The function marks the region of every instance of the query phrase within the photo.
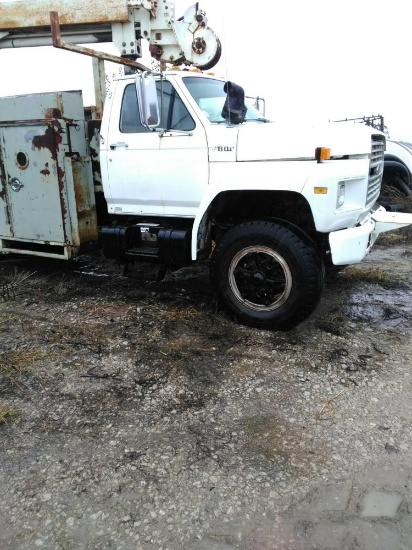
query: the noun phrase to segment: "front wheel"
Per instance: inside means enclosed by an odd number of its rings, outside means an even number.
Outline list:
[[[321,297],[324,281],[324,269],[318,253],[314,245],[305,242],[291,230],[275,223],[255,221],[240,224],[227,232],[216,247],[211,262],[211,282],[224,306],[242,322],[256,327],[283,330],[292,328],[304,320],[313,312]]]

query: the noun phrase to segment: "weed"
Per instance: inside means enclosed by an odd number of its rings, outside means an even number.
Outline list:
[[[71,325],[68,325],[64,323],[60,323],[47,332],[46,337],[48,341],[53,343],[83,346],[94,346],[99,344],[101,346],[107,345],[108,338],[107,327],[104,325],[100,325],[81,323],[75,323]]]
[[[202,315],[203,314],[192,307],[187,308],[178,308],[166,311],[162,311],[160,314],[161,319],[168,321],[181,321],[191,319],[193,319]]]
[[[4,385],[9,386],[20,387],[22,383],[32,372],[34,363],[38,360],[51,356],[48,353],[34,350],[24,347],[20,347],[20,348],[4,352],[5,353],[0,354],[0,387]]]
[[[12,407],[0,403],[0,425],[4,424],[5,423],[10,419],[16,416],[17,416],[17,411]]]
[[[401,245],[412,241],[412,233],[411,226],[407,226],[396,230],[397,231],[391,231],[379,234],[377,242],[380,245],[386,246]]]
[[[23,293],[25,284],[28,279],[34,275],[34,273],[22,272],[15,268],[14,272],[4,277],[2,281],[0,281],[0,289],[1,297],[4,301],[15,300],[17,296]]]
[[[399,276],[392,274],[386,272],[380,268],[375,267],[371,267],[367,268],[363,267],[350,266],[343,272],[343,276],[350,281],[354,281],[361,282],[384,285],[387,284],[387,285],[402,282]]]
[[[129,318],[137,317],[137,308],[132,306],[125,302],[121,302],[117,303],[86,303],[82,306],[87,312],[92,314],[94,318],[124,318]]]
[[[404,212],[412,212],[412,196],[406,196],[401,192],[393,186],[383,184],[381,190],[381,198],[379,202],[386,205],[387,204],[395,205],[400,208]]]
[[[65,296],[69,291],[69,285],[66,279],[66,276],[63,274],[59,282],[55,285],[54,289],[55,293],[59,296]]]

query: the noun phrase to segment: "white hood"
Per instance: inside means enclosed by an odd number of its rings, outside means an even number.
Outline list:
[[[237,153],[237,161],[248,161],[294,159],[314,159],[316,147],[323,147],[330,148],[332,157],[338,157],[346,155],[369,155],[371,151],[371,134],[380,134],[380,132],[362,124],[349,122],[331,123],[307,127],[299,125],[272,123],[263,123],[245,122],[239,127]]]

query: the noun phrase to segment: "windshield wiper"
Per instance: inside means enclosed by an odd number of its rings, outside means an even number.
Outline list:
[[[252,118],[248,119],[246,119],[242,122],[244,123],[245,122],[257,121],[267,123],[271,122],[271,120],[264,118]],[[211,123],[216,124],[225,124],[225,123],[229,125],[230,124],[229,121],[225,120],[220,120],[222,121],[210,121]]]
[[[244,123],[245,122],[254,121],[258,121],[267,123],[271,122],[270,120],[262,117],[263,118],[255,118],[245,119]]]

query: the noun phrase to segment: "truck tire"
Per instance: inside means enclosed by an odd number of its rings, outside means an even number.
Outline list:
[[[226,233],[216,247],[211,260],[210,271],[211,283],[224,307],[242,322],[251,326],[279,330],[289,330],[306,319],[315,309],[320,299],[324,284],[324,267],[316,248],[309,241],[305,242],[291,230],[276,223],[260,221],[249,221],[234,227]]]

